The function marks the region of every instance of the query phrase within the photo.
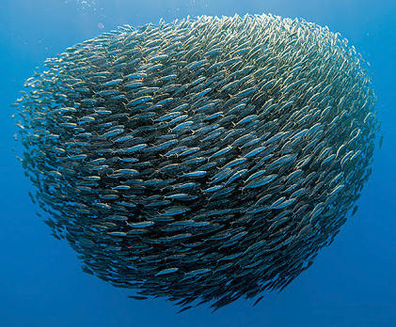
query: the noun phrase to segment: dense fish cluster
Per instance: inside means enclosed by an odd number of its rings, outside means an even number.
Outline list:
[[[83,269],[116,286],[135,289],[134,298],[165,297],[180,304],[183,310],[208,301],[216,309],[241,297],[261,299],[263,290],[281,290],[312,263],[319,249],[331,243],[358,198],[363,185],[369,176],[376,132],[380,128],[374,112],[375,98],[360,55],[341,38],[324,27],[300,20],[283,19],[269,15],[222,17],[205,16],[134,28],[126,26],[73,46],[57,57],[46,61],[47,70],[26,81],[27,90],[19,100],[19,125],[24,146],[23,167],[37,189],[31,196],[50,217],[47,222],[56,237],[67,239],[83,262]]]

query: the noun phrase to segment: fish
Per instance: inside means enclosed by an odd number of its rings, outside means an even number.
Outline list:
[[[179,270],[179,268],[168,268],[160,271],[156,274],[155,275],[155,276],[159,276],[173,273]]]
[[[268,175],[261,178],[256,178],[246,184],[245,188],[256,188],[264,186],[270,183],[278,177],[278,175],[274,174],[270,175]]]
[[[359,196],[370,175],[380,124],[375,112],[376,99],[363,58],[339,34],[304,20],[262,14],[227,17],[198,16],[134,27],[126,25],[71,46],[56,56],[45,61],[45,66],[24,83],[25,89],[13,106],[17,128],[16,142],[22,143],[18,161],[32,184],[31,199],[44,215],[52,236],[67,241],[81,260],[83,270],[115,286],[134,290],[131,298],[144,300],[162,296],[185,310],[207,302],[214,310],[241,298],[262,300],[264,292],[280,291],[310,266],[320,249],[331,244],[348,217],[356,213]],[[383,140],[381,136],[377,144],[381,149]]]

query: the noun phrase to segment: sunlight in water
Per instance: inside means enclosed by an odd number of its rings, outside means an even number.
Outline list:
[[[95,6],[95,0],[76,0],[77,4],[83,9],[88,8],[94,6]]]
[[[74,3],[78,6],[78,10],[79,9],[85,10],[86,9],[95,7],[96,3],[96,1],[94,0],[65,0],[65,3]]]

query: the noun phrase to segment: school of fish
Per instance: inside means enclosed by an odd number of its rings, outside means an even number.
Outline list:
[[[366,73],[366,63],[346,39],[324,27],[298,19],[292,20],[270,15],[235,16],[231,17],[200,16],[167,23],[149,24],[136,28],[127,25],[70,47],[57,57],[45,60],[46,69],[27,80],[18,105],[18,124],[24,149],[20,161],[36,189],[30,196],[46,213],[46,221],[56,238],[66,238],[81,259],[84,270],[116,286],[132,289],[134,298],[164,297],[178,304],[182,311],[208,301],[215,310],[242,297],[260,301],[264,290],[281,290],[312,264],[320,248],[330,244],[351,211],[356,212],[355,204],[369,175],[379,125],[374,109],[376,98]]]

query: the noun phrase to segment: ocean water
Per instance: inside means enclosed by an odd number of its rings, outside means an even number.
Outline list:
[[[395,77],[396,73],[396,1],[392,0],[300,0],[227,0],[156,0],[0,0],[0,260],[0,327],[91,326],[146,326],[187,326],[191,327],[216,326],[313,326],[317,327],[350,326],[365,327],[396,326],[396,123],[395,105],[396,101]],[[22,167],[15,158],[13,135],[16,131],[15,122],[11,117],[15,109],[9,106],[17,98],[25,80],[31,76],[36,66],[41,66],[45,59],[60,53],[67,47],[124,24],[136,26],[150,22],[157,23],[161,17],[166,21],[196,15],[235,15],[268,13],[291,18],[300,17],[339,32],[350,41],[370,64],[369,72],[378,98],[376,110],[382,123],[381,133],[384,137],[382,149],[375,148],[373,172],[358,201],[359,208],[355,216],[347,221],[331,246],[321,250],[313,265],[299,276],[281,293],[265,293],[262,301],[254,308],[251,301],[239,300],[213,313],[206,304],[176,315],[178,308],[171,303],[160,299],[141,301],[128,299],[129,292],[112,286],[91,275],[83,273],[76,255],[65,240],[59,241],[50,235],[50,230],[36,214],[37,209],[27,194],[32,188],[31,182],[24,176]]]

